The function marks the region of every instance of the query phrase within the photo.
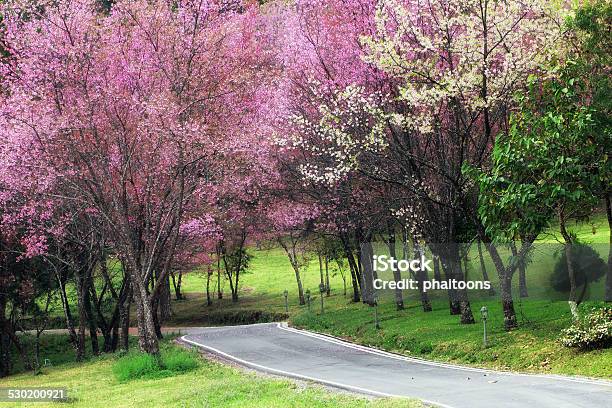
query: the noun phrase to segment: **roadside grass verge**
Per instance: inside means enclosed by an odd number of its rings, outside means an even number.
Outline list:
[[[194,355],[197,360],[197,367],[187,372],[178,372],[171,377],[159,378],[140,378],[121,383],[113,374],[113,368],[122,357],[116,354],[102,356],[80,364],[68,364],[43,369],[43,374],[37,376],[27,373],[11,376],[2,380],[2,387],[67,387],[69,401],[61,406],[85,408],[132,407],[246,407],[277,408],[292,407],[317,408],[323,407],[356,408],[417,408],[423,406],[419,401],[398,399],[371,399],[359,396],[329,391],[320,386],[270,378],[223,365]],[[192,353],[166,341],[163,346],[168,355]],[[39,408],[58,407],[57,403],[38,403],[17,403],[10,406]],[[178,366],[184,367],[184,359],[179,359]]]
[[[347,305],[347,300],[336,297],[326,301],[326,310],[324,314],[303,312],[291,316],[290,323],[294,326],[340,337],[353,342],[409,356],[438,361],[502,370],[587,376],[612,379],[612,349],[584,351],[563,347],[559,340],[561,330],[571,324],[571,317],[566,302],[534,301],[524,301],[517,305],[519,328],[509,332],[504,331],[501,306],[498,301],[485,302],[471,302],[477,323],[473,325],[460,325],[457,316],[449,316],[448,305],[443,301],[434,301],[432,312],[426,313],[422,311],[420,303],[411,300],[404,311],[396,311],[394,305],[386,303],[379,306],[380,330],[374,328],[374,308],[361,304]],[[483,344],[483,326],[478,311],[483,304],[489,308],[487,348]],[[580,306],[584,311],[598,304],[589,303]]]

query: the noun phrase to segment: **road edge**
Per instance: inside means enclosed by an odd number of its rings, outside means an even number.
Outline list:
[[[350,342],[338,337],[323,333],[301,329],[289,326],[287,322],[275,322],[279,329],[314,338],[373,354],[413,363],[444,368],[497,375],[535,377],[559,380],[612,387],[612,380],[590,377],[551,374],[529,373],[498,370],[476,367],[465,366],[456,364],[439,362],[420,358],[407,356],[372,347]]]

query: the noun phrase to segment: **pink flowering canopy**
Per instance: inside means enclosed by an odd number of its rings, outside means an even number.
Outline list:
[[[269,144],[261,141],[258,127],[269,96],[265,88],[270,79],[266,71],[271,65],[269,44],[264,32],[258,29],[257,8],[251,7],[239,12],[216,2],[186,2],[176,9],[166,2],[118,1],[107,16],[100,15],[96,1],[79,0],[50,4],[42,14],[17,2],[8,4],[4,10],[9,58],[1,68],[5,92],[1,114],[3,137],[1,142],[3,203],[20,196],[20,210],[4,212],[5,222],[11,223],[37,214],[42,219],[49,219],[53,206],[66,199],[80,202],[98,211],[120,235],[128,235],[129,226],[139,222],[150,240],[171,224],[164,214],[180,211],[188,229],[194,225],[188,213],[195,211],[196,220],[226,196],[254,197],[261,183],[273,183],[274,166],[270,163]],[[148,213],[155,225],[144,225]],[[32,18],[20,18],[27,10]],[[31,237],[29,243],[39,242]]]

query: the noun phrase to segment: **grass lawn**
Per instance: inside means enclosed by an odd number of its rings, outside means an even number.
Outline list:
[[[64,406],[89,408],[126,407],[268,407],[306,407],[310,408],[327,407],[417,408],[422,406],[418,401],[397,399],[370,399],[358,396],[331,392],[319,386],[269,378],[250,373],[201,358],[199,367],[193,371],[183,374],[161,379],[143,379],[120,383],[113,374],[113,366],[119,354],[115,354],[97,357],[80,364],[63,362],[51,368],[44,368],[42,374],[36,376],[29,373],[19,374],[3,379],[1,383],[3,387],[67,387],[69,400]],[[36,403],[10,404],[15,407],[58,407],[56,403]],[[56,338],[50,341],[55,345],[67,344],[67,339],[63,336],[48,335]],[[54,355],[68,353],[68,349],[58,350],[48,356],[56,361],[61,361],[63,357]]]
[[[325,314],[320,315],[318,310],[312,313],[302,313],[291,316],[290,321],[292,325],[345,338],[351,341],[414,357],[488,368],[517,371],[579,375],[594,377],[612,378],[612,349],[584,352],[566,348],[558,342],[559,332],[569,324],[571,320],[566,302],[526,301],[516,305],[520,327],[510,332],[504,330],[500,302],[472,302],[472,307],[477,321],[476,325],[460,325],[457,316],[450,316],[446,302],[435,300],[433,312],[423,313],[420,303],[410,301],[405,310],[397,312],[390,302],[379,305],[380,330],[374,328],[374,310],[366,305],[354,303],[347,308],[347,300],[335,296],[327,301]],[[483,346],[483,328],[478,311],[485,303],[489,309],[488,332],[488,347]]]

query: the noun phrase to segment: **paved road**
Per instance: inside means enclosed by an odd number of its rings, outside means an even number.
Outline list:
[[[612,382],[555,376],[511,374],[422,361],[347,343],[330,337],[291,328],[278,323],[256,325],[190,329],[182,339],[191,344],[260,371],[317,382],[336,387],[373,395],[417,398],[436,406],[458,408],[545,407],[558,408],[567,407],[612,408]]]

